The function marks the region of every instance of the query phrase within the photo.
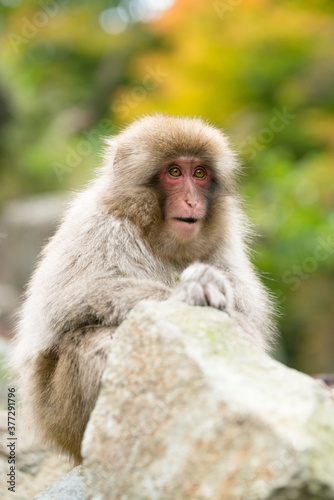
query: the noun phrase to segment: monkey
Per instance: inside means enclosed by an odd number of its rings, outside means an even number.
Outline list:
[[[108,353],[112,348],[113,333],[137,303],[147,299],[159,301],[182,301],[192,306],[212,307],[231,317],[237,334],[264,350],[268,350],[274,335],[272,301],[250,260],[248,246],[249,224],[245,216],[237,186],[239,163],[225,135],[217,128],[198,118],[157,114],[139,118],[107,141],[103,163],[93,181],[74,197],[57,231],[42,250],[38,263],[26,291],[26,296],[20,312],[12,359],[19,374],[22,403],[28,419],[47,443],[66,453],[77,463],[82,461],[80,448],[85,428],[96,401]]]

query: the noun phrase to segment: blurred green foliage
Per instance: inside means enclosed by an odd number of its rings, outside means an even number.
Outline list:
[[[254,261],[262,271],[266,282],[278,299],[281,313],[282,348],[277,354],[289,364],[307,372],[334,371],[334,161],[334,3],[329,0],[246,0],[239,2],[224,0],[180,0],[155,17],[142,0],[102,1],[26,0],[0,0],[1,52],[0,81],[1,173],[0,201],[37,192],[76,188],[89,179],[102,145],[101,136],[116,133],[121,126],[140,114],[161,111],[173,114],[199,115],[224,128],[245,165],[242,183],[246,206],[256,229]]]

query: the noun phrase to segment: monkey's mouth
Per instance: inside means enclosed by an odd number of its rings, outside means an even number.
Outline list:
[[[178,217],[174,219],[191,224],[195,223],[196,221],[197,223],[197,219],[191,218],[180,218],[182,217],[178,218]]]

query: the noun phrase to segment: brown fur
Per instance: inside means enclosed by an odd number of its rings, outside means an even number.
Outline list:
[[[105,163],[95,181],[74,199],[58,231],[45,248],[28,288],[27,296],[23,306],[12,360],[20,375],[21,396],[32,425],[50,442],[68,453],[79,463],[81,440],[91,411],[95,403],[108,351],[112,346],[111,334],[136,304],[143,299],[166,300],[172,297],[194,304],[210,305],[222,309],[226,306],[240,334],[261,348],[266,348],[271,337],[270,302],[249,260],[245,243],[246,225],[235,190],[236,163],[226,138],[216,129],[197,119],[184,119],[157,115],[138,120],[109,142]],[[180,156],[197,157],[212,170],[213,177],[207,201],[208,211],[199,236],[185,243],[173,237],[164,220],[164,201],[157,177],[165,162]]]
[[[54,443],[63,451],[71,454],[77,463],[81,462],[80,447],[86,423],[93,408],[99,391],[100,381],[107,358],[107,353],[111,343],[111,332],[109,328],[91,328],[87,327],[66,333],[58,347],[43,352],[37,357],[34,368],[33,383],[36,392],[36,396],[40,401],[39,410],[36,414],[36,424],[42,429],[46,439]]]

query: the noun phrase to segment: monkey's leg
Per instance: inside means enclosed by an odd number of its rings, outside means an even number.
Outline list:
[[[35,423],[48,442],[55,445],[61,450],[71,455],[77,463],[81,463],[81,456],[80,449],[83,436],[90,414],[94,407],[99,391],[101,378],[111,346],[112,328],[96,326],[98,327],[86,327],[68,332],[63,337],[58,347],[40,354],[36,361],[34,376],[34,419]]]

